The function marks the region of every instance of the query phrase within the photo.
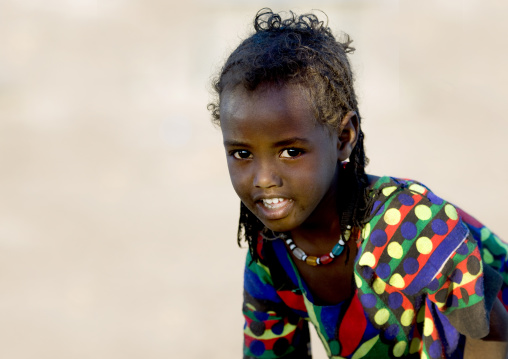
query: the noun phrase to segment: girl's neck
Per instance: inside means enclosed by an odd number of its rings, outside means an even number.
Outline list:
[[[291,237],[298,246],[305,250],[319,253],[323,251],[325,252],[335,245],[341,234],[341,215],[337,204],[339,199],[337,182],[340,171],[338,167],[334,182],[318,207],[305,223],[290,232]],[[368,188],[371,188],[380,177],[368,175]]]
[[[324,248],[326,251],[330,245],[335,245],[340,237],[341,231],[341,219],[337,204],[338,202],[338,181],[339,169],[337,168],[336,174],[330,188],[318,206],[309,218],[301,225],[291,231],[291,236],[298,246],[306,247],[309,250]]]

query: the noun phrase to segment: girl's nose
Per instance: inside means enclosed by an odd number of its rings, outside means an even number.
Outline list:
[[[279,187],[283,184],[280,176],[277,173],[273,165],[266,164],[260,164],[255,170],[253,184],[256,187],[262,188]]]

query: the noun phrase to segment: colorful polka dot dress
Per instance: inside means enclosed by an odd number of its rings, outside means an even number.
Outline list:
[[[266,240],[260,236],[257,248],[259,259],[253,262],[248,254],[245,268],[243,313],[245,317],[244,340],[244,358],[311,358],[308,325],[309,321],[314,326],[330,358],[396,358],[403,357],[426,358],[462,358],[466,336],[480,338],[488,334],[489,323],[488,314],[496,296],[506,305],[508,301],[508,246],[474,218],[434,194],[418,182],[383,177],[376,182],[371,193],[374,203],[371,216],[361,232],[354,270],[355,293],[350,300],[334,305],[316,306],[306,284],[300,276],[282,239]]]

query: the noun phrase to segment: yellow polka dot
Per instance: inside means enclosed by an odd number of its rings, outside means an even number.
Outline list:
[[[392,258],[399,259],[401,258],[403,254],[403,250],[402,246],[398,243],[397,242],[393,242],[388,245],[387,250],[388,253]]]
[[[363,266],[365,266],[374,267],[376,260],[374,256],[371,252],[365,252],[360,259],[359,264]]]
[[[400,357],[403,355],[407,345],[407,343],[403,341],[400,341],[395,345],[393,349],[393,353],[395,357]]]
[[[395,186],[391,186],[384,188],[382,191],[382,192],[384,196],[388,196],[395,191],[397,187]]]
[[[362,238],[365,239],[370,235],[370,232],[371,228],[370,223],[367,223],[364,227],[362,231]]]
[[[401,215],[399,210],[395,208],[392,208],[387,211],[384,216],[384,221],[389,225],[394,225],[398,224],[401,218]]]
[[[408,309],[404,311],[401,317],[401,324],[405,326],[410,326],[412,323],[414,316],[414,310],[410,309]]]
[[[425,192],[425,188],[422,186],[418,184],[415,183],[409,186],[409,190],[422,194]]]
[[[417,322],[420,323],[424,321],[425,317],[425,307],[422,307],[419,311],[417,317]]]
[[[423,333],[425,336],[431,336],[432,333],[434,329],[434,326],[431,318],[425,318],[424,322],[424,326]]]
[[[355,275],[354,276],[357,288],[361,288],[362,284],[362,281],[360,277],[355,273]]]
[[[389,282],[391,286],[392,286],[399,289],[403,288],[405,286],[405,282],[401,275],[397,273],[391,277]]]
[[[417,205],[415,208],[415,214],[419,220],[425,221],[431,218],[432,214],[432,213],[429,207],[425,205]]]
[[[385,291],[386,283],[382,280],[380,278],[376,278],[373,283],[373,288],[376,293],[380,295],[381,294]]]
[[[374,318],[375,322],[379,325],[381,325],[385,324],[388,320],[389,316],[389,312],[386,308],[382,308],[375,314]]]
[[[419,351],[421,342],[419,338],[416,337],[412,339],[410,346],[409,353],[412,354],[413,354]]]
[[[491,264],[493,261],[494,263],[494,258],[490,251],[489,251],[485,248],[483,248],[482,259],[486,262],[484,263]]]
[[[448,217],[453,220],[457,220],[458,218],[458,214],[454,206],[447,204],[445,207],[445,212]]]
[[[422,254],[428,254],[432,252],[433,246],[432,241],[427,237],[421,237],[417,240],[416,245],[416,247],[418,251]]]

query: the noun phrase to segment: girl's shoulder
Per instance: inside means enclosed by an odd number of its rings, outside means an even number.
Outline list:
[[[454,205],[435,194],[426,186],[417,181],[384,176],[377,179],[370,188],[371,206],[362,231],[360,253],[357,257],[357,269],[364,271],[367,267],[388,283],[408,294],[416,294],[428,286],[439,272],[450,269],[444,266],[451,257],[457,260],[471,253],[476,245],[473,241],[468,241],[470,230],[461,218],[459,211]]]

